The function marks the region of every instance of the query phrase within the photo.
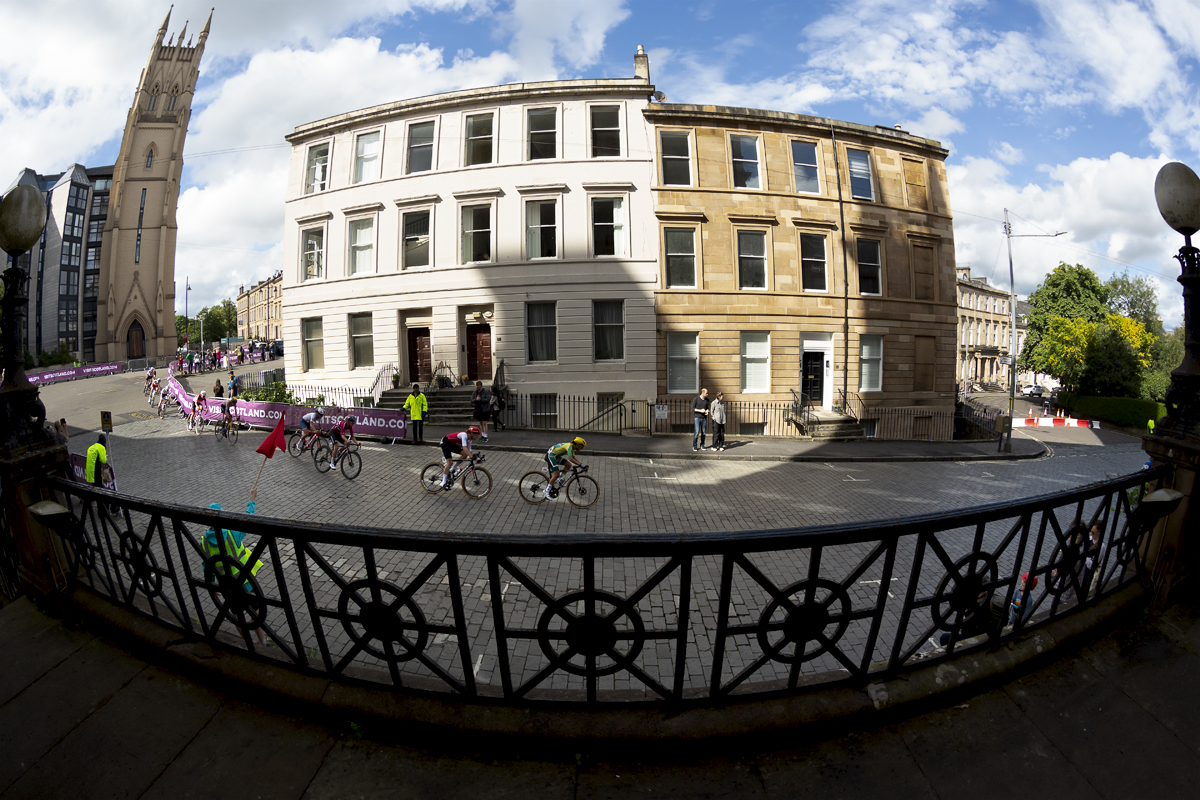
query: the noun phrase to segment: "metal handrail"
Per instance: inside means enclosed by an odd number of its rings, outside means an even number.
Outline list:
[[[1130,517],[1149,485],[1169,474],[1160,467],[1073,491],[937,514],[820,527],[691,533],[513,532],[396,531],[282,520],[143,500],[61,480],[51,481],[73,518],[55,528],[81,581],[111,601],[192,638],[245,650],[299,672],[337,678],[375,671],[384,685],[520,704],[532,699],[594,704],[629,699],[632,686],[644,689],[640,699],[683,704],[748,693],[802,691],[810,685],[871,680],[989,646],[1088,606],[1143,577],[1146,526]],[[221,536],[217,554],[201,545],[204,528],[244,531],[247,564],[264,563],[255,574],[241,568]],[[1010,626],[989,620],[990,609],[976,603],[982,591],[1006,615],[1026,571],[1040,582]],[[637,659],[666,641],[675,658]],[[1086,533],[1095,523],[1104,532],[1099,549],[1090,549]],[[260,627],[276,646],[263,649],[252,634]],[[494,656],[497,665],[480,671],[479,655]],[[546,689],[551,678],[567,691]],[[944,647],[929,641],[944,632]]]
[[[811,435],[815,427],[819,424],[819,420],[811,410],[811,398],[804,392],[798,392],[794,389],[789,389],[794,398],[793,415],[798,428],[806,435]]]
[[[598,420],[614,411],[619,410],[621,419],[621,427],[624,427],[625,413],[624,402],[619,402],[601,412],[592,418],[579,425],[579,429],[585,429],[590,425]],[[618,434],[622,428],[618,428]]]

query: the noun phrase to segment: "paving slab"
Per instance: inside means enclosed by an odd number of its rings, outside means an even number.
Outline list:
[[[898,727],[890,726],[879,729],[759,757],[759,771],[769,798],[819,797],[825,800],[839,800],[866,797],[893,797],[908,800],[935,800],[938,796],[905,743]]]
[[[633,797],[681,797],[714,800],[721,798],[767,798],[754,758],[714,758],[631,761],[615,761],[587,762],[579,769],[576,800],[616,800]]]
[[[143,796],[141,800],[152,800],[156,798],[198,800],[204,799],[253,798],[257,800],[291,800],[301,797],[335,742],[335,736],[328,728],[266,711],[239,701],[230,701],[224,705]]]
[[[167,768],[217,712],[225,700],[222,695],[156,667],[150,667],[142,672],[21,776],[4,794],[4,798],[69,798],[85,796],[91,799],[140,797]]]
[[[902,724],[900,730],[906,744],[941,800],[996,800],[1028,796],[1078,799],[1102,797],[1087,780],[1002,690],[995,690],[972,698],[964,704],[929,714]]]
[[[1083,659],[1071,656],[1007,685],[1004,690],[1053,745],[1106,798],[1152,797],[1159,798],[1194,798],[1200,795],[1200,758],[1153,715],[1133,701]]]
[[[14,626],[7,635],[0,635],[0,652],[4,653],[4,668],[0,672],[0,704],[7,703],[49,670],[63,661],[86,644],[93,638],[90,634],[68,628],[60,622],[39,614],[43,622]],[[27,609],[21,609],[21,605],[33,606],[27,601],[10,604],[4,611],[16,607],[15,614],[29,613]],[[10,646],[20,642],[25,646]]]
[[[14,698],[0,707],[0,792],[2,792],[146,667],[145,663],[99,640],[93,639],[45,673]],[[23,598],[17,603],[30,602]]]
[[[533,760],[510,761],[481,758],[446,757],[413,748],[396,748],[353,739],[334,745],[304,796],[304,800],[331,800],[385,798],[397,800],[465,800],[519,798],[534,800],[575,800],[575,765]]]

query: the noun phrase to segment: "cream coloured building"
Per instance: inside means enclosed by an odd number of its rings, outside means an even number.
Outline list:
[[[972,278],[970,266],[957,267],[958,323],[958,336],[956,372],[957,379],[962,385],[994,383],[1007,387],[1010,373],[1007,365],[1000,363],[1000,359],[1008,356],[1011,349],[1011,313],[1009,292],[989,284],[986,278]],[[1018,330],[1019,337],[1023,340],[1023,331]],[[1023,342],[1018,341],[1018,353]]]
[[[282,304],[282,271],[277,271],[272,277],[256,283],[248,289],[244,286],[239,287],[237,302],[237,335],[245,339],[259,341],[272,341],[281,338],[282,322],[281,308]]]
[[[292,146],[285,216],[282,325],[289,380],[335,385],[366,385],[383,364],[396,363],[404,382],[428,380],[434,371],[489,382],[502,361],[507,384],[516,391],[552,394],[652,397],[656,381],[654,294],[658,281],[657,227],[653,222],[654,145],[643,112],[652,91],[646,56],[636,56],[634,78],[526,83],[452,92],[352,111],[297,127],[287,138]]]

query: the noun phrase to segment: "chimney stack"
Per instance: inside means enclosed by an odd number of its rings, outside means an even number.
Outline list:
[[[640,79],[647,83],[650,83],[650,76],[648,55],[645,54],[644,49],[642,45],[638,45],[637,52],[635,55],[635,61],[634,74],[635,78]]]

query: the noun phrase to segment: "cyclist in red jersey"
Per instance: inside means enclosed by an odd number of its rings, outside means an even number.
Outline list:
[[[348,416],[340,422],[335,424],[330,431],[330,435],[333,442],[333,447],[330,459],[330,471],[337,470],[337,458],[339,453],[345,444],[347,436],[352,442],[358,443],[353,431],[353,427],[357,420],[355,416]]]
[[[473,458],[471,443],[479,437],[481,433],[480,428],[471,425],[466,431],[448,434],[441,441],[441,447],[444,458],[443,474],[441,484],[443,488],[447,485],[449,473],[453,461],[460,457],[465,448],[467,457]]]

